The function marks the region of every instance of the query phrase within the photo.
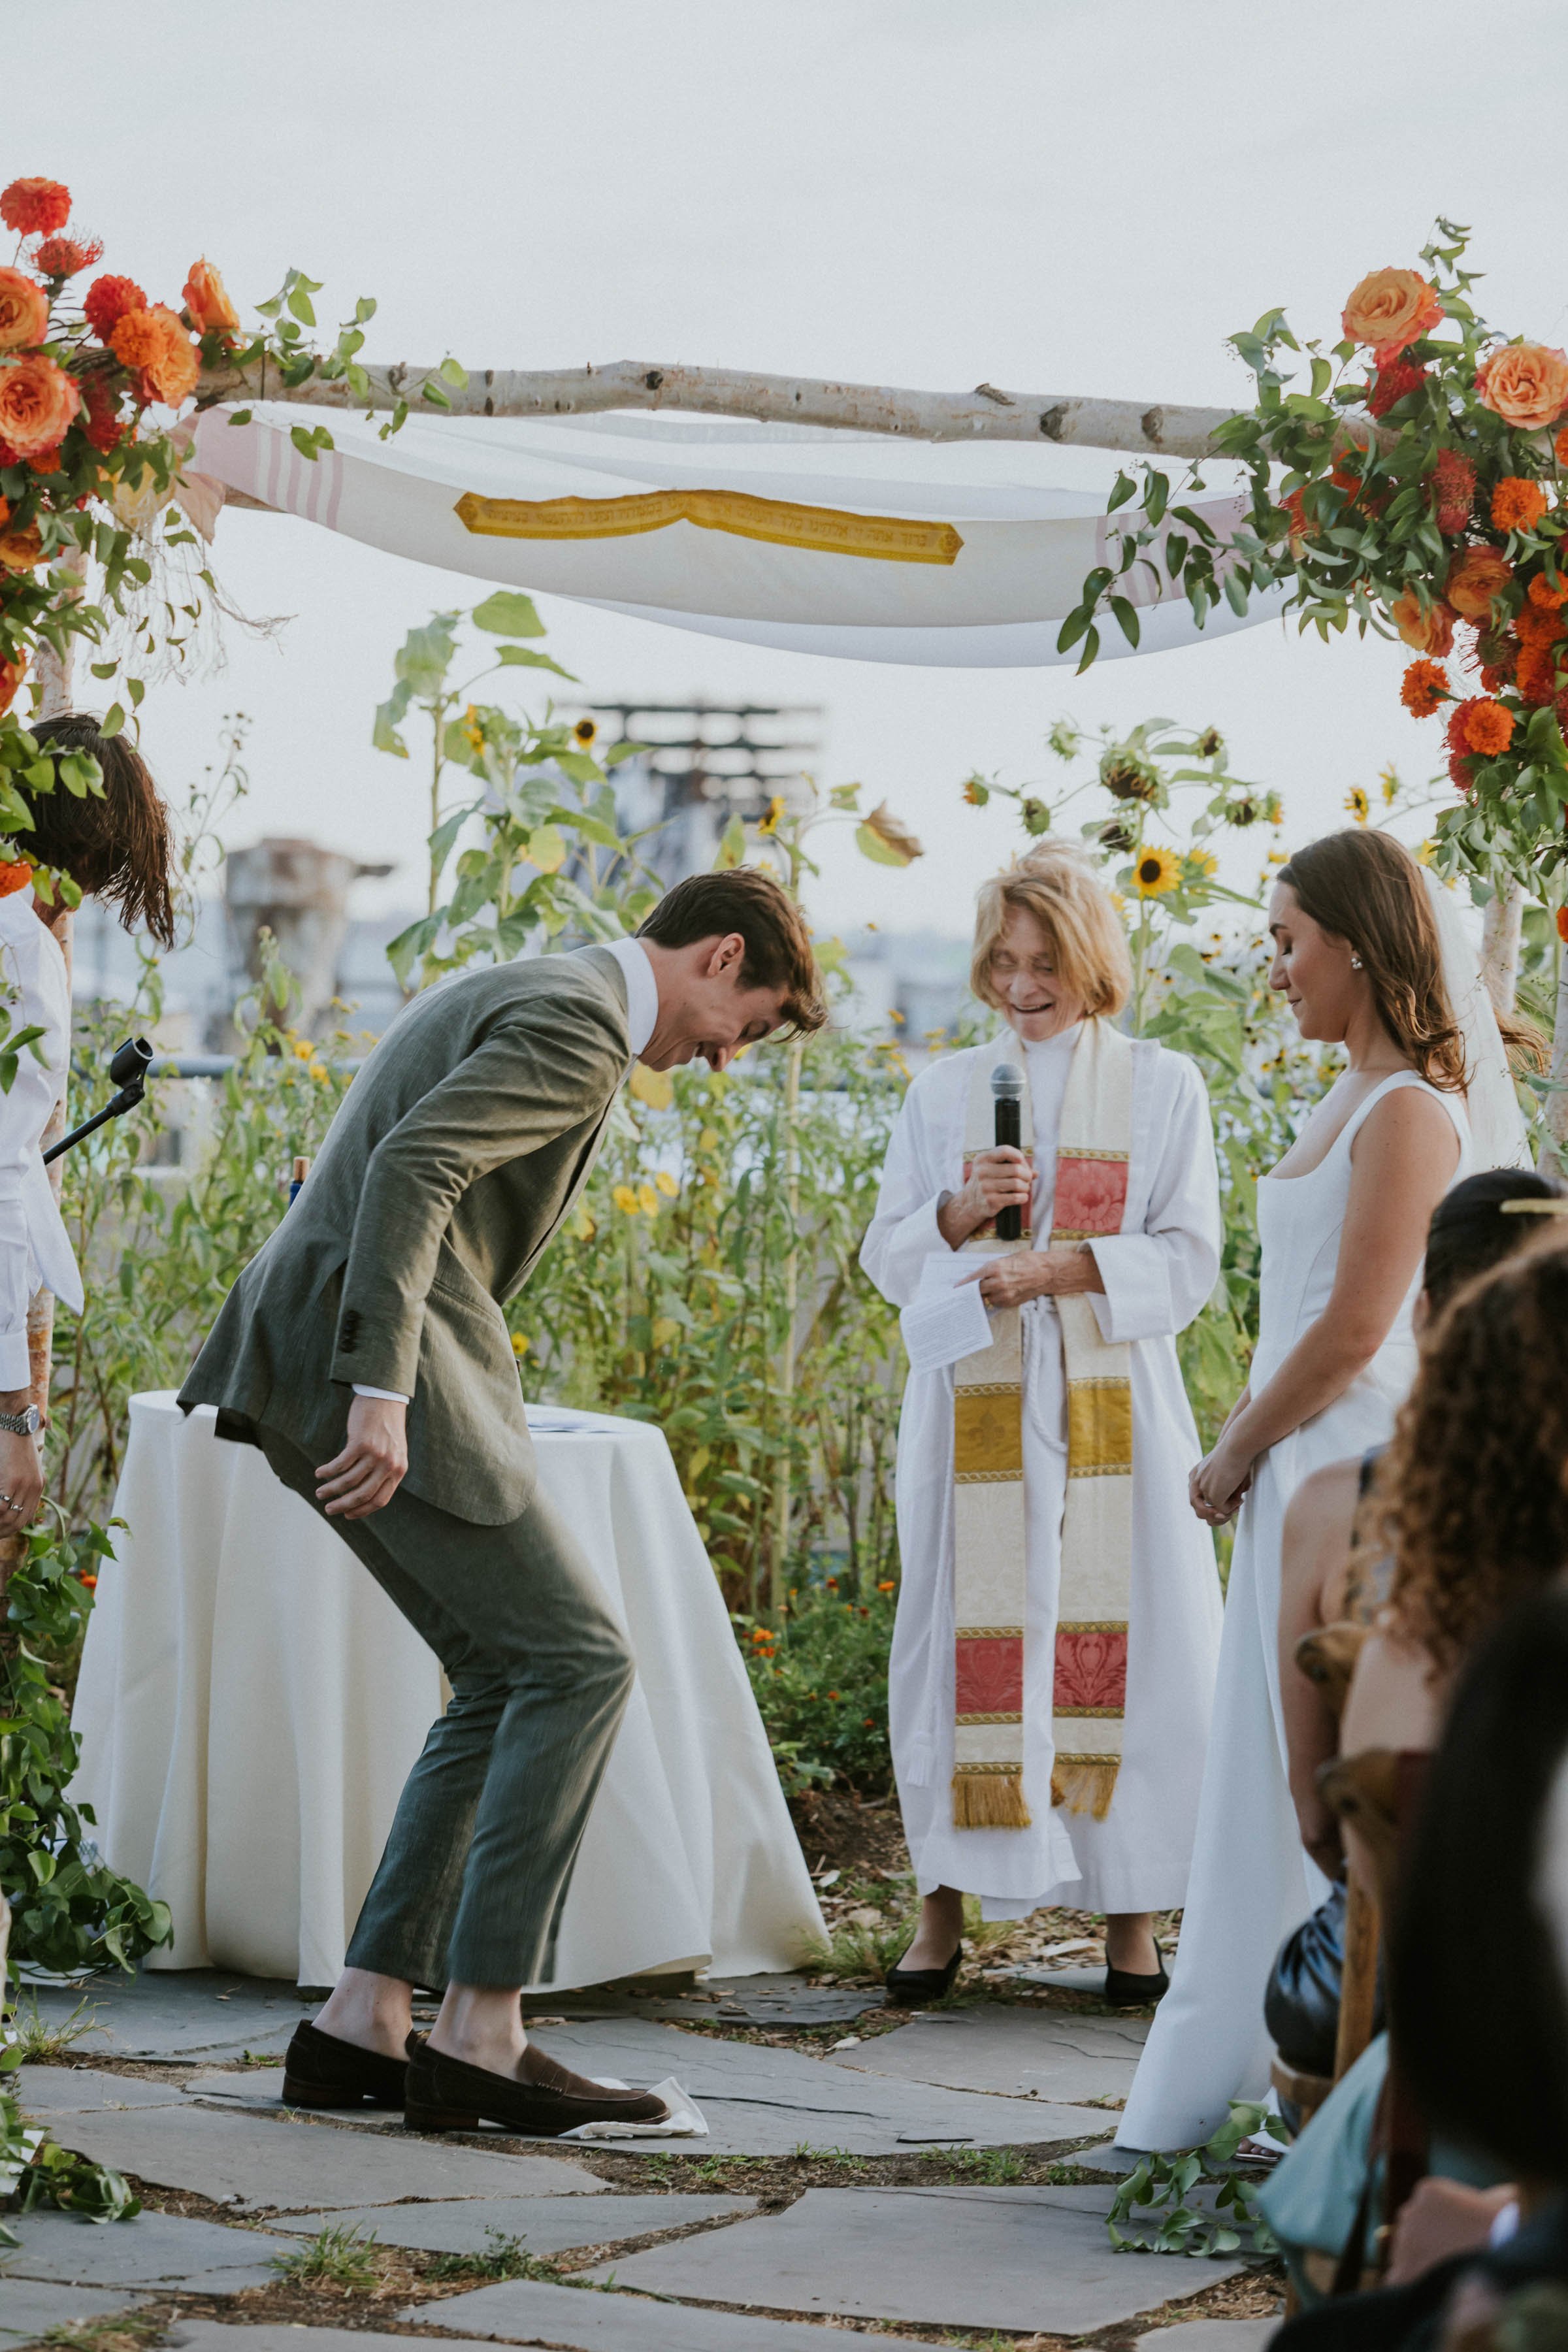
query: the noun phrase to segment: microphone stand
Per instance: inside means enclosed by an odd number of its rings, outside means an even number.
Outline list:
[[[111,1058],[109,1073],[119,1090],[100,1111],[58,1140],[41,1155],[45,1165],[48,1164],[107,1123],[139,1105],[143,1100],[147,1071],[153,1057],[153,1048],[145,1038],[138,1036],[125,1040]]]

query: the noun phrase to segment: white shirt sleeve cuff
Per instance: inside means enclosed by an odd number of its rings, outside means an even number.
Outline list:
[[[353,1392],[356,1395],[407,1404],[411,1400],[405,1394],[358,1383],[353,1383]]]
[[[1108,1346],[1171,1334],[1176,1329],[1168,1270],[1160,1243],[1149,1234],[1104,1236],[1089,1243],[1103,1286],[1103,1293],[1089,1293],[1103,1340]]]

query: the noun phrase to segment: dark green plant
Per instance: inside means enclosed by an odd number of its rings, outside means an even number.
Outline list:
[[[121,2173],[59,2146],[46,2131],[25,2121],[14,2087],[14,2078],[23,2058],[16,2042],[5,2038],[0,2039],[0,2247],[16,2248],[22,2242],[5,2221],[3,2211],[23,2212],[48,2206],[69,2210],[85,2220],[100,2222],[132,2219],[141,2210],[140,2202]]]
[[[791,1747],[833,1779],[879,1794],[890,1786],[891,1764],[887,1725],[887,1670],[894,1612],[894,1588],[889,1579],[862,1601],[845,1598],[837,1579],[793,1591],[777,1625],[738,1618],[737,1628],[759,1708],[773,1748]]]
[[[1232,2101],[1228,2121],[1200,2148],[1181,2154],[1148,2154],[1117,2189],[1107,2220],[1108,2235],[1118,2252],[1158,2252],[1205,2257],[1239,2252],[1264,2256],[1278,2252],[1278,2243],[1258,2207],[1255,2182],[1235,2161],[1242,2142],[1263,2127],[1278,2132],[1279,2121],[1264,2105]],[[1200,2205],[1190,2202],[1194,2189],[1212,2189],[1215,2193]]]

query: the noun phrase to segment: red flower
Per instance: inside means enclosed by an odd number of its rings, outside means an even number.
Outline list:
[[[1378,371],[1370,388],[1367,404],[1371,415],[1380,419],[1400,400],[1418,389],[1427,379],[1426,368],[1401,358]]]
[[[1560,938],[1568,943],[1568,907],[1562,907],[1556,911],[1555,925]]]
[[[1531,604],[1541,610],[1558,612],[1568,601],[1568,577],[1561,573],[1552,574],[1543,572],[1536,574],[1529,583],[1528,594]]]
[[[1484,757],[1495,757],[1506,751],[1511,739],[1515,723],[1513,716],[1503,705],[1489,698],[1478,698],[1462,706],[1467,713],[1463,738],[1466,749]]]
[[[1438,530],[1447,536],[1458,535],[1468,527],[1473,506],[1477,470],[1472,461],[1457,451],[1446,449],[1439,452],[1426,485],[1433,496]]]
[[[1553,701],[1556,690],[1556,662],[1554,654],[1548,646],[1524,646],[1515,667],[1515,684],[1521,699],[1534,707],[1542,707]]]
[[[118,394],[101,375],[95,374],[84,380],[84,404],[87,412],[86,436],[93,447],[105,454],[112,450],[122,437],[124,427],[120,418]]]
[[[50,234],[64,227],[70,211],[69,191],[62,184],[42,177],[26,177],[15,180],[0,192],[0,219],[19,235]]]
[[[55,235],[45,239],[35,248],[32,264],[46,277],[61,279],[71,277],[94,265],[103,257],[102,239]]]
[[[1450,779],[1458,790],[1468,795],[1473,790],[1473,769],[1470,761],[1457,752],[1450,756],[1447,770]]]
[[[23,652],[11,659],[0,658],[0,715],[8,709],[22,684],[27,667],[27,656]]]
[[[148,309],[148,298],[137,284],[127,278],[108,274],[94,279],[84,299],[83,310],[88,323],[100,341],[108,342],[119,320],[131,310],[142,310]]]

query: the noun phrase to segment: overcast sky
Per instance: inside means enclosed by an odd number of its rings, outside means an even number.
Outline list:
[[[1568,13],[1552,0],[1321,0],[1309,11],[1260,0],[55,0],[50,9],[7,12],[7,83],[54,101],[12,109],[4,171],[64,177],[114,268],[173,304],[198,252],[218,263],[244,312],[294,266],[324,281],[323,322],[375,295],[369,356],[529,367],[618,360],[685,361],[957,390],[984,380],[1021,390],[1221,404],[1245,400],[1248,382],[1224,338],[1280,303],[1301,332],[1332,338],[1346,291],[1372,266],[1414,262],[1437,212],[1473,225],[1482,305],[1506,332],[1563,341],[1568,287],[1537,126],[1558,121],[1568,89]],[[1005,814],[964,810],[957,788],[974,765],[1016,782],[1051,774],[1044,733],[1064,711],[1089,723],[1161,713],[1225,730],[1237,768],[1286,794],[1289,842],[1339,823],[1344,793],[1392,759],[1413,776],[1437,766],[1437,742],[1397,705],[1398,653],[1376,643],[1310,646],[1279,626],[1093,670],[925,670],[819,660],[729,645],[548,601],[551,649],[598,698],[697,694],[826,704],[826,782],[859,778],[921,833],[931,855],[906,875],[869,866],[837,838],[812,906],[819,922],[967,929],[969,893],[1014,841]],[[406,627],[475,588],[291,520],[236,512],[221,520],[216,561],[227,594],[250,613],[293,615],[274,646],[230,635],[225,672],[149,697],[143,741],[172,793],[210,759],[223,712],[249,712],[254,792],[233,837],[299,832],[403,870],[362,892],[363,908],[418,898],[424,820],[416,774],[370,749],[370,719]],[[1110,480],[1116,460],[1089,458],[1075,478]]]

